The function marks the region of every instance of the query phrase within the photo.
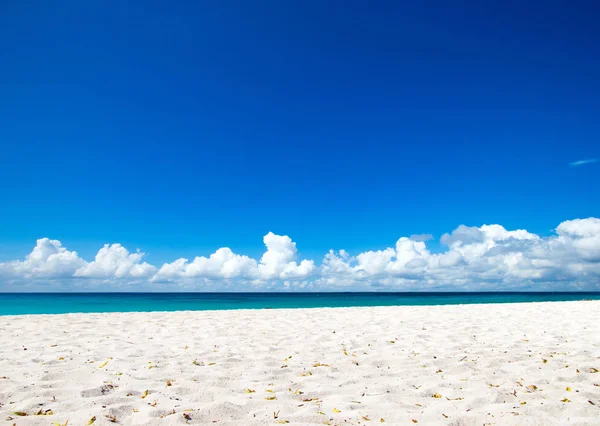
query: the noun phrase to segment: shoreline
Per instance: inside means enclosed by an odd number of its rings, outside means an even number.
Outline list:
[[[273,424],[368,424],[384,422],[390,424],[464,425],[600,424],[600,301],[569,301],[449,305],[356,307],[54,314],[0,316],[0,416],[20,425],[74,424],[86,424],[95,416],[95,424],[132,424],[182,425],[187,424],[248,425]],[[41,410],[51,410],[52,416],[33,415]]]
[[[585,303],[594,302],[600,304],[600,300],[592,299],[582,299],[580,300],[556,301],[537,301],[533,302],[527,301],[507,302],[473,303],[454,303],[430,305],[385,305],[363,306],[333,306],[311,307],[299,307],[295,308],[283,307],[234,308],[212,309],[185,309],[181,310],[119,311],[81,312],[27,314],[0,314],[0,319],[26,317],[35,317],[71,315],[98,315],[121,314],[163,314],[186,313],[190,314],[199,313],[207,313],[240,312],[283,311],[312,310],[381,309],[390,308],[394,309],[403,308],[429,308],[452,307],[486,306],[509,305],[526,305],[531,304],[535,305],[546,304]]]
[[[132,310],[128,309],[120,310],[93,311],[74,308],[70,311],[48,312],[14,312],[3,313],[0,309],[0,318],[5,317],[36,315],[59,315],[82,314],[128,313],[157,313],[180,312],[223,312],[243,310],[254,311],[270,310],[323,309],[368,308],[378,308],[385,307],[389,308],[408,307],[465,306],[480,305],[491,305],[542,303],[600,302],[600,292],[597,299],[543,300],[503,300],[467,302],[460,302],[450,301],[438,303],[434,303],[411,304],[407,303],[391,304],[374,304],[338,305],[296,306],[292,307],[288,306],[251,306],[241,307],[229,306],[215,309],[211,307],[205,308],[201,307],[193,308],[189,308],[189,305],[182,305],[182,309],[175,308],[162,310],[149,308],[149,309]],[[50,296],[56,293],[40,293],[40,295]],[[59,293],[59,295],[74,295],[70,293]],[[88,295],[84,293],[79,293],[74,296]],[[45,304],[49,304],[53,302],[46,299]],[[32,295],[28,293],[19,294],[23,296]],[[7,293],[3,293],[0,297],[10,295]],[[118,293],[108,293],[115,297]],[[90,303],[90,299],[83,303]],[[143,294],[140,295],[155,294],[153,293]],[[154,301],[154,303],[158,303],[162,301]],[[197,301],[200,305],[203,301]],[[104,300],[99,303],[108,302]],[[135,295],[135,293],[129,293],[128,294]],[[535,294],[533,293],[523,293],[526,294]],[[168,304],[169,300],[164,302]],[[588,292],[584,294],[592,294]],[[24,310],[27,308],[20,308]]]

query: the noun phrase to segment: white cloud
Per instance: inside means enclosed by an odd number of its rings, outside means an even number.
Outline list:
[[[258,266],[258,274],[265,279],[274,279],[301,278],[309,275],[314,271],[315,267],[313,260],[304,260],[296,264],[297,254],[296,244],[287,236],[279,236],[270,232],[262,238],[267,249],[263,255]]]
[[[248,281],[256,285],[271,280],[286,280],[303,278],[309,276],[316,269],[313,260],[302,260],[298,265],[296,244],[287,236],[279,236],[270,232],[262,239],[267,248],[259,262],[247,256],[235,254],[227,247],[219,249],[208,258],[201,256],[196,258],[189,264],[187,259],[179,259],[171,263],[164,264],[152,280],[157,281],[197,278],[216,280],[230,280],[235,279]]]
[[[572,245],[575,252],[583,259],[594,262],[600,262],[600,219],[593,218],[587,219],[577,219],[563,222],[558,226],[556,230],[561,242]]]
[[[47,238],[42,238],[37,240],[36,244],[31,253],[26,256],[25,260],[21,261],[18,260],[5,263],[0,263],[0,273],[10,276],[21,276],[25,278],[56,278],[72,276],[77,269],[85,265],[85,261],[81,259],[75,251],[69,251],[63,247],[60,241]]]
[[[394,249],[388,248],[389,249],[374,251],[363,252],[356,256],[356,260],[358,264],[355,268],[357,272],[362,273],[365,275],[376,276],[385,272],[387,266],[395,255]]]
[[[598,159],[596,158],[590,158],[592,159],[588,159],[576,161],[569,163],[570,166],[575,167],[598,162]]]
[[[461,225],[439,239],[448,248],[442,253],[431,253],[423,236],[400,237],[393,247],[381,248],[352,255],[344,250],[329,250],[318,267],[313,260],[300,260],[295,242],[290,237],[268,233],[263,239],[267,251],[257,260],[224,247],[207,256],[197,256],[191,262],[183,258],[164,264],[159,269],[143,261],[144,254],[139,251],[131,253],[119,244],[105,245],[89,263],[79,257],[76,252],[67,250],[58,240],[40,239],[31,253],[22,260],[0,263],[0,276],[12,280],[54,280],[79,282],[83,279],[99,279],[117,286],[136,282],[140,287],[158,285],[198,290],[203,288],[241,290],[257,287],[267,290],[313,290],[342,288],[356,290],[424,290],[441,288],[448,289],[600,289],[600,219],[588,218],[561,222],[553,235],[542,237],[524,230],[508,230],[500,225],[484,225],[477,227]]]
[[[152,276],[157,268],[145,262],[140,262],[145,254],[138,251],[134,253],[129,253],[127,249],[120,244],[106,244],[98,251],[94,261],[87,264],[76,270],[74,274],[75,277],[97,278],[140,278]]]
[[[180,278],[192,278],[227,279],[239,277],[254,278],[256,275],[257,264],[255,260],[245,256],[235,254],[227,247],[219,249],[208,258],[203,256],[197,257],[190,263],[184,258],[178,259],[172,263],[165,263],[160,269],[153,280],[170,280]]]
[[[484,236],[480,229],[476,227],[468,227],[464,225],[459,225],[451,234],[447,234],[442,235],[441,240],[442,243],[449,246],[466,243],[477,242],[483,241]]]
[[[382,287],[392,290],[424,290],[438,288],[477,289],[551,288],[559,286],[564,289],[579,288],[598,289],[600,274],[600,219],[590,218],[563,222],[556,228],[556,235],[544,238],[524,230],[510,231],[499,225],[485,225],[478,227],[458,226],[452,233],[442,235],[441,242],[449,247],[446,252],[433,254],[427,249],[425,242],[403,237],[398,240],[395,247],[361,253],[353,257],[331,251],[324,257],[320,281],[322,285],[357,288]]]

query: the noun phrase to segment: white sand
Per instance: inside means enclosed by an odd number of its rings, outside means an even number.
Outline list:
[[[95,425],[111,424],[107,416],[114,416],[118,424],[202,424],[235,425],[272,424],[373,424],[382,422],[394,425],[483,425],[534,425],[600,424],[600,371],[600,321],[600,301],[525,304],[277,310],[256,310],[158,313],[80,314],[0,317],[0,424],[33,425],[67,424],[84,426],[95,415]],[[38,411],[52,410],[52,416],[33,416]],[[20,418],[15,412],[28,413]]]

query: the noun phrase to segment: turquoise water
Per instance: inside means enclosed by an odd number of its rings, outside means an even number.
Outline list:
[[[366,306],[422,305],[536,302],[551,301],[600,300],[600,292],[546,292],[526,293],[520,292],[450,293],[452,292],[438,293],[426,293],[34,293],[20,294],[8,293],[0,294],[0,315],[43,314],[105,312],[127,312],[243,309],[341,307]]]

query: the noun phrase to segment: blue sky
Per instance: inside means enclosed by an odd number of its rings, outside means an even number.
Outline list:
[[[22,1],[4,4],[0,16],[0,175],[1,195],[0,262],[25,258],[40,237],[52,238],[90,260],[104,243],[120,243],[132,252],[139,247],[153,265],[211,253],[223,246],[257,259],[265,251],[261,239],[269,232],[290,236],[298,246],[298,258],[321,258],[330,249],[344,249],[353,254],[391,247],[399,237],[425,233],[435,236],[428,246],[433,253],[445,250],[438,238],[461,225],[500,224],[509,230],[524,229],[547,238],[562,221],[599,216],[600,163],[569,164],[599,158],[600,34],[597,29],[598,6],[592,2],[452,2],[402,2],[246,2],[63,2],[56,4]]]

